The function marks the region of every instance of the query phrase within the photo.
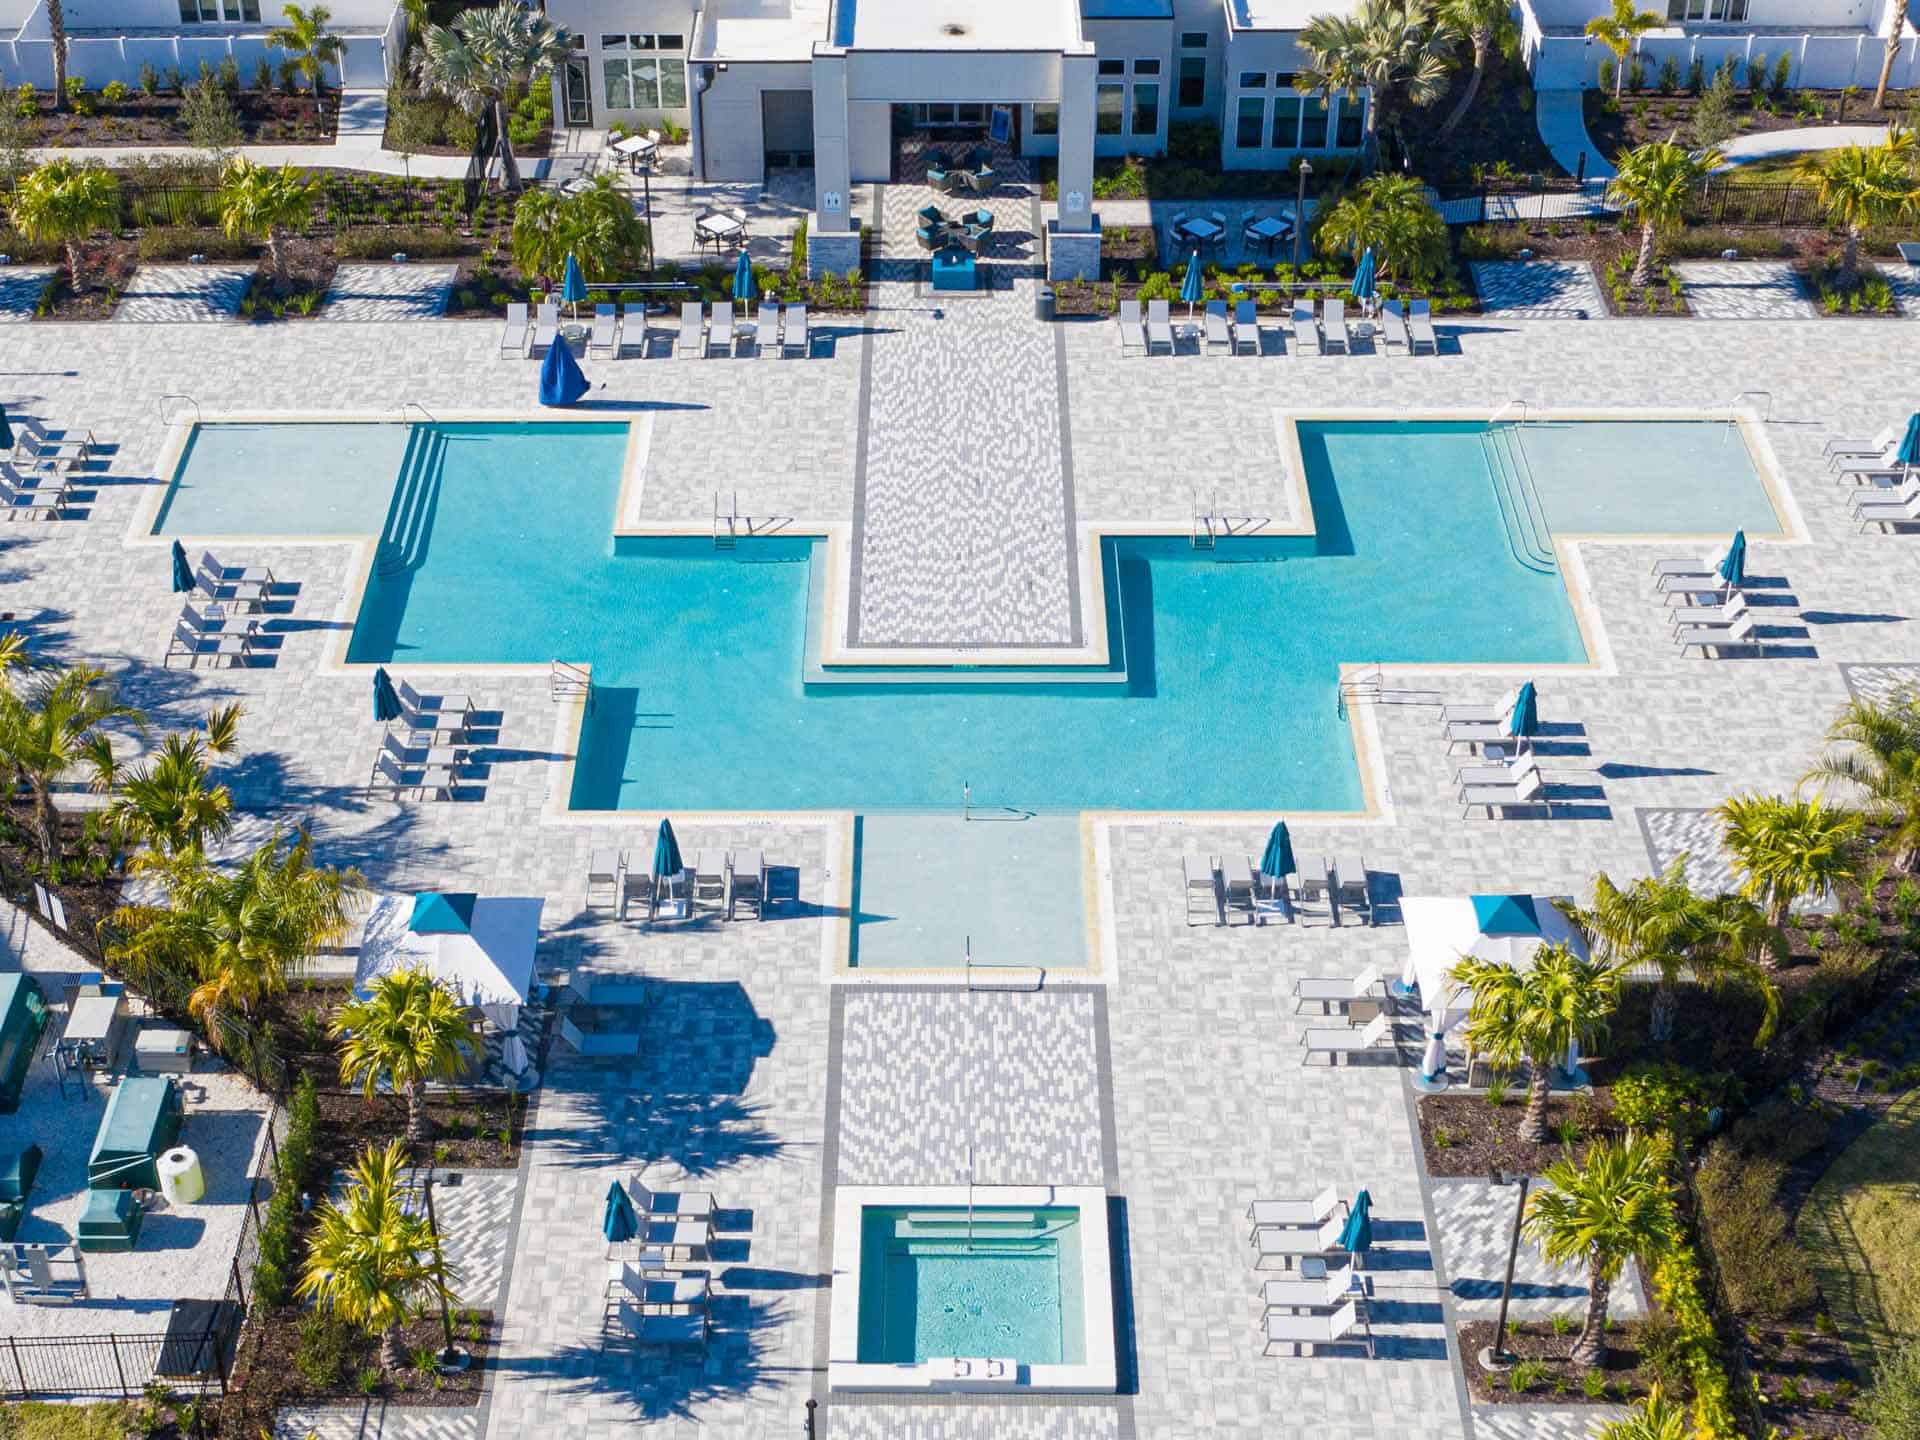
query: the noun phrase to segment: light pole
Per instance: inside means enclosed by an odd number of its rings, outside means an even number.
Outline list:
[[[456,1344],[446,1297],[444,1253],[433,1205],[432,1192],[433,1177],[431,1168],[427,1168],[423,1183],[425,1211],[434,1238],[436,1278],[439,1282],[436,1287],[443,1329],[444,1347],[437,1358],[438,1367],[444,1374],[465,1371],[471,1362],[471,1355]]]
[[[1495,1170],[1489,1175],[1493,1186],[1518,1185],[1518,1201],[1515,1211],[1509,1250],[1493,1342],[1480,1351],[1477,1357],[1482,1368],[1489,1372],[1510,1367],[1516,1358],[1506,1349],[1506,1324],[1514,1272],[1530,1183],[1529,1175]]]
[[[1305,203],[1307,182],[1312,172],[1310,161],[1303,154],[1298,163],[1298,184],[1295,217],[1294,255],[1293,266],[1295,283],[1298,282],[1301,268],[1306,220]]]

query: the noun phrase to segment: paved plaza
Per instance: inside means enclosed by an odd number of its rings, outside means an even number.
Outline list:
[[[1474,261],[1469,266],[1485,313],[1503,318],[1551,319],[1585,319],[1603,317],[1609,313],[1592,266],[1584,261]]]
[[[92,429],[102,446],[84,495],[60,520],[9,527],[0,597],[48,658],[104,664],[164,733],[232,700],[247,707],[230,783],[249,822],[307,820],[324,860],[357,864],[382,891],[433,886],[545,897],[538,972],[570,1004],[601,983],[630,982],[637,1054],[589,1060],[547,1031],[521,1168],[437,1191],[472,1298],[503,1313],[502,1353],[480,1409],[440,1414],[339,1406],[280,1417],[280,1436],[471,1440],[634,1433],[730,1440],[800,1433],[807,1399],[834,1440],[1122,1440],[1134,1436],[1324,1434],[1337,1440],[1575,1440],[1609,1408],[1468,1405],[1452,1327],[1484,1310],[1507,1192],[1424,1175],[1408,1076],[1421,1036],[1410,1012],[1374,1052],[1337,1067],[1305,1063],[1294,981],[1403,966],[1397,898],[1487,891],[1581,892],[1596,869],[1626,880],[1684,850],[1722,881],[1701,816],[1732,793],[1791,787],[1848,694],[1885,695],[1920,677],[1911,601],[1920,567],[1913,535],[1859,535],[1819,456],[1828,435],[1871,433],[1898,416],[1883,378],[1912,369],[1914,329],[1869,321],[1774,327],[1707,319],[1605,320],[1589,271],[1468,321],[1443,321],[1437,356],[1122,356],[1110,322],[1036,323],[1025,242],[1013,241],[991,294],[947,300],[889,232],[868,313],[815,317],[824,341],[807,361],[583,359],[592,414],[646,421],[638,527],[706,529],[715,493],[738,490],[743,512],[854,541],[849,643],[1071,644],[1084,620],[1071,561],[1094,528],[1122,525],[1188,534],[1198,493],[1218,512],[1289,522],[1294,483],[1275,433],[1281,412],[1639,406],[1719,412],[1742,390],[1772,391],[1766,436],[1805,539],[1753,537],[1748,564],[1771,604],[1760,654],[1714,661],[1677,651],[1646,575],[1654,554],[1697,552],[1699,541],[1598,540],[1575,545],[1564,574],[1594,615],[1595,663],[1537,676],[1555,819],[1462,820],[1432,705],[1367,705],[1358,719],[1383,780],[1374,814],[1290,817],[1298,854],[1364,853],[1385,925],[1186,925],[1181,856],[1259,854],[1271,816],[1096,816],[1085,931],[1104,963],[1037,991],[840,972],[850,874],[843,816],[676,815],[682,848],[750,845],[800,872],[800,903],[764,922],[638,926],[587,900],[587,861],[597,847],[647,848],[658,813],[555,815],[574,739],[543,666],[437,674],[499,718],[481,799],[400,806],[358,792],[380,740],[361,672],[332,663],[356,581],[348,545],[286,542],[221,546],[283,581],[258,663],[229,671],[160,665],[174,614],[164,546],[130,542],[132,517],[162,482],[163,396],[187,394],[203,413],[335,411],[397,422],[401,408],[532,417],[537,366],[497,354],[495,324],[366,314],[362,323],[303,327],[122,324],[0,326],[7,413]],[[836,1186],[880,1182],[961,1185],[1102,1184],[1115,1228],[1121,1394],[1055,1399],[839,1397],[826,1387]],[[1377,1246],[1361,1272],[1375,1343],[1263,1357],[1247,1205],[1325,1187],[1373,1196]],[[609,1257],[598,1216],[609,1183],[632,1178],[714,1196],[713,1338],[705,1353],[635,1350],[603,1336]],[[1489,703],[1512,677],[1428,666],[1394,683]],[[1580,1277],[1535,1270],[1526,1304],[1579,1305]],[[152,297],[155,320],[212,303],[183,284]],[[1032,224],[1024,201],[996,225]]]
[[[113,322],[128,324],[220,322],[235,316],[257,266],[210,263],[197,265],[142,265],[135,270],[113,315]]]
[[[1695,316],[1714,319],[1816,319],[1813,303],[1808,299],[1802,279],[1789,262],[1752,260],[1734,262],[1692,261],[1676,262],[1671,269],[1685,283],[1688,305]]]

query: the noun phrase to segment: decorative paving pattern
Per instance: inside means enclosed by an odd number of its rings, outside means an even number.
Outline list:
[[[0,267],[0,323],[17,323],[30,321],[45,289],[47,279],[56,273],[56,266],[10,266]]]
[[[1898,262],[1881,262],[1878,267],[1882,276],[1888,281],[1894,293],[1901,314],[1907,318],[1920,317],[1920,267]]]
[[[203,265],[145,265],[135,271],[112,318],[117,322],[193,323],[226,320],[235,315],[257,267],[251,265],[211,264]]]
[[[464,1305],[492,1309],[499,1303],[510,1258],[509,1245],[513,1207],[518,1185],[518,1172],[461,1171],[457,1185],[440,1176],[433,1189],[434,1213],[441,1233],[446,1261],[458,1274],[456,1292]]]
[[[834,1404],[822,1432],[830,1440],[1122,1440],[1119,1412],[1115,1402],[1025,1404],[1014,1399],[995,1402],[914,1406],[891,1404]]]
[[[1457,1313],[1463,1320],[1493,1318],[1497,1313],[1511,1237],[1517,1189],[1495,1186],[1486,1180],[1436,1179],[1430,1181],[1430,1195],[1438,1229],[1438,1246],[1444,1258]],[[1530,1318],[1560,1313],[1583,1316],[1588,1292],[1583,1266],[1553,1266],[1532,1241],[1523,1237],[1516,1261],[1509,1314]],[[1630,1265],[1613,1284],[1608,1313],[1621,1319],[1645,1313],[1646,1305],[1636,1266]]]
[[[1886,664],[1857,663],[1840,665],[1842,678],[1849,692],[1856,698],[1884,703],[1899,695],[1920,695],[1920,664],[1890,663]]]
[[[1628,1407],[1616,1405],[1578,1405],[1548,1406],[1475,1404],[1472,1409],[1475,1440],[1585,1440],[1598,1434],[1603,1426],[1628,1416]]]
[[[336,271],[319,318],[335,321],[384,321],[433,318],[444,312],[458,269],[457,265],[408,264],[341,265]]]
[[[1036,994],[867,991],[850,994],[846,1000],[837,1182],[844,1185],[965,1183],[970,1149],[975,1184],[1103,1184],[1092,993],[1068,989]]]
[[[1687,304],[1696,317],[1719,319],[1815,319],[1816,309],[1807,298],[1800,278],[1788,262],[1758,260],[1733,262],[1691,261],[1677,262],[1670,268],[1685,283]]]
[[[393,1406],[371,1400],[352,1404],[288,1408],[278,1413],[273,1432],[274,1440],[390,1440],[479,1440],[485,1413],[481,1406],[452,1409],[427,1409]]]
[[[1730,855],[1722,845],[1722,824],[1710,809],[1643,809],[1638,813],[1646,839],[1649,863],[1654,873],[1663,873],[1681,854],[1687,856],[1683,874],[1689,886],[1699,894],[1715,895],[1737,890],[1740,882]]]
[[[1608,314],[1605,300],[1591,266],[1583,261],[1475,261],[1468,265],[1484,311],[1506,318],[1555,319],[1603,318]]]

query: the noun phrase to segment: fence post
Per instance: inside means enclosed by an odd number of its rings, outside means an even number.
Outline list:
[[[109,1332],[108,1337],[122,1391],[124,1396],[131,1398],[131,1392],[127,1386],[125,1374],[117,1346],[117,1338],[113,1332]]]
[[[23,1400],[29,1398],[31,1393],[28,1386],[15,1337],[9,1336],[8,1340],[9,1348],[13,1358],[20,1386],[20,1395]]]

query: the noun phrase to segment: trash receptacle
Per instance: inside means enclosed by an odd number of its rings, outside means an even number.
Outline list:
[[[1035,318],[1042,321],[1051,321],[1055,319],[1056,296],[1054,290],[1049,286],[1043,285],[1036,290]]]

